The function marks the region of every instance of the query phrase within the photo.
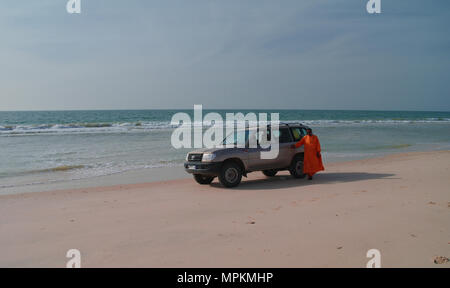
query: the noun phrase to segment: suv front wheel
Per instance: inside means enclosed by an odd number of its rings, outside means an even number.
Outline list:
[[[194,178],[197,183],[204,185],[209,184],[213,181],[214,177],[212,176],[206,176],[198,174],[194,174]]]
[[[295,178],[304,178],[305,176],[305,174],[303,172],[303,155],[298,155],[294,157],[294,158],[289,169],[291,175]]]
[[[221,184],[224,186],[229,188],[237,186],[241,181],[242,177],[242,173],[241,168],[237,163],[231,162],[229,162],[224,164],[220,173],[218,177]]]

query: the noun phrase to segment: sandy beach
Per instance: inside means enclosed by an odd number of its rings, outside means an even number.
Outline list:
[[[285,172],[270,180],[260,173],[252,173],[236,189],[225,189],[215,180],[212,185],[200,186],[190,178],[157,182],[6,195],[0,196],[0,267],[66,267],[66,252],[73,248],[81,250],[81,267],[365,267],[368,260],[366,253],[372,247],[381,251],[381,267],[450,267],[450,263],[436,264],[432,260],[437,256],[450,257],[450,151],[400,153],[377,158],[329,164],[324,172],[317,175],[313,181],[293,179]]]

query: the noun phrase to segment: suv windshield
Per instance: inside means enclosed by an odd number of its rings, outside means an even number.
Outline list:
[[[223,141],[223,145],[235,145],[243,147],[245,147],[246,144],[249,137],[249,131],[247,130],[239,130],[238,131],[234,131],[234,132],[229,134]]]

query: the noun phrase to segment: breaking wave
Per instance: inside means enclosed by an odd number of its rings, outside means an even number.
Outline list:
[[[58,124],[21,125],[0,125],[0,136],[19,136],[23,135],[56,134],[79,133],[113,133],[138,132],[154,130],[173,129],[180,125],[174,125],[167,121],[160,121],[158,122],[133,122],[111,123],[80,123]],[[450,118],[428,118],[424,119],[416,119],[412,120],[408,119],[359,120],[295,120],[281,121],[287,123],[302,123],[306,125],[317,126],[361,125],[405,124],[434,123],[450,123]],[[200,123],[194,123],[194,126],[200,125]]]

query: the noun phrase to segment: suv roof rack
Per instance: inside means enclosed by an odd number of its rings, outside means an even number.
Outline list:
[[[299,122],[294,122],[290,123],[284,122],[280,122],[279,125],[284,125],[289,127],[292,126],[300,126],[305,128],[309,128],[308,126],[303,124]]]
[[[306,129],[310,127],[299,122],[294,122],[290,123],[284,122],[279,122],[279,126],[285,126],[290,127],[295,126],[299,126]],[[256,126],[250,126],[252,127],[248,127],[251,128],[256,128]],[[270,126],[270,124],[267,125]]]

